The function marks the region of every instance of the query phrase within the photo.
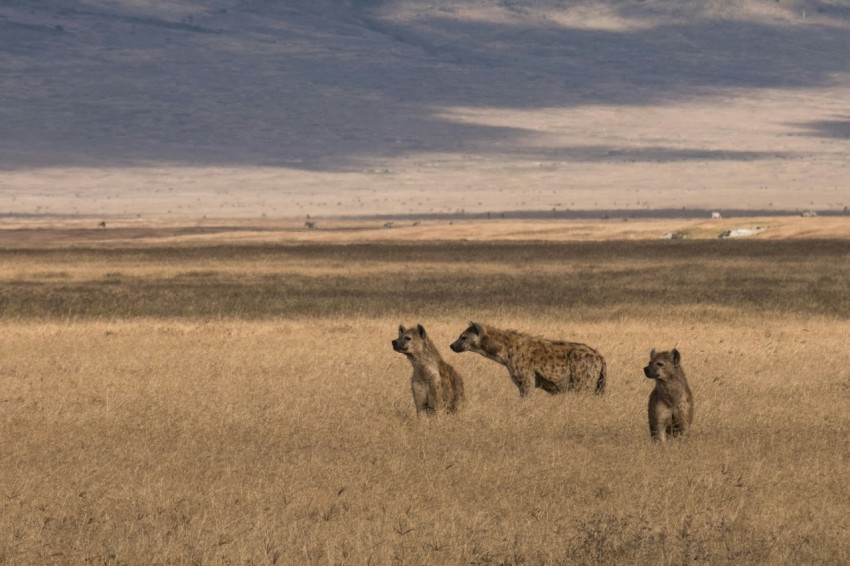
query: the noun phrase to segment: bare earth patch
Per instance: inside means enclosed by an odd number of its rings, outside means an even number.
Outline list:
[[[714,239],[729,231],[741,230],[756,239],[850,239],[850,215],[828,217],[769,217],[690,220],[684,219],[633,219],[628,216],[594,220],[529,219],[525,220],[492,219],[414,220],[407,218],[392,221],[359,219],[314,218],[315,229],[307,228],[302,220],[256,220],[234,219],[212,220],[109,220],[104,228],[93,218],[82,220],[6,220],[0,223],[0,249],[107,246],[148,246],[283,243],[417,242],[462,240],[475,241],[560,241],[648,240],[663,239],[675,233],[688,239]]]

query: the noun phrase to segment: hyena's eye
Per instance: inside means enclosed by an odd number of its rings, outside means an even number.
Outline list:
[[[663,367],[664,365],[664,363],[662,362],[657,362],[657,366],[659,367]]]
[[[409,336],[404,336],[403,338],[404,342],[409,342],[411,339],[411,337]]]

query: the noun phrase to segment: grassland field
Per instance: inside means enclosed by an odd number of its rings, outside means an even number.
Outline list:
[[[850,0],[435,0],[49,0],[0,0],[0,564],[560,565],[565,564],[850,564],[850,113]],[[607,358],[609,391],[603,396],[519,394],[503,368],[475,354],[455,354],[447,347],[471,321],[591,344]],[[410,364],[389,346],[400,324],[422,324],[465,381],[468,405],[460,414],[417,419],[410,390]],[[691,437],[659,447],[649,439],[645,406],[653,384],[642,374],[650,349],[679,348],[697,406]],[[720,241],[718,234],[742,229],[753,238]],[[659,240],[679,231],[686,240]]]
[[[774,241],[490,242],[240,243],[11,247],[0,252],[0,564],[88,563],[371,564],[850,564],[850,240],[778,240]],[[606,396],[548,395],[539,390],[521,401],[504,368],[473,354],[453,354],[447,347],[471,320],[592,344],[607,357],[609,376]],[[424,324],[446,359],[464,376],[469,405],[458,415],[416,419],[409,388],[410,364],[389,346],[400,322]],[[692,436],[662,447],[649,441],[645,403],[653,385],[641,374],[651,348],[679,348],[697,404]]]

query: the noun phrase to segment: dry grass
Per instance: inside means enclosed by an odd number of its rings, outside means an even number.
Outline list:
[[[293,246],[3,252],[3,319],[0,323],[0,438],[4,447],[0,476],[0,563],[284,563],[289,564],[838,563],[850,562],[850,491],[846,479],[850,454],[850,352],[846,344],[850,323],[846,294],[848,244],[840,242],[652,243],[604,244]],[[550,336],[584,340],[602,350],[609,362],[609,394],[602,398],[536,394],[521,402],[504,369],[473,354],[455,355],[446,348],[470,317]],[[407,362],[389,348],[398,322],[422,322],[466,381],[469,408],[455,418],[416,419],[409,391]],[[649,443],[644,406],[651,387],[640,371],[651,347],[679,347],[698,404],[692,438],[662,448]]]

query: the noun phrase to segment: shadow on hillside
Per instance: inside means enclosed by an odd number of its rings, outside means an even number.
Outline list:
[[[518,21],[512,25],[433,18],[404,26],[338,3],[243,3],[178,18],[116,6],[104,8],[77,0],[34,7],[18,1],[0,4],[0,50],[6,54],[0,69],[0,169],[52,166],[120,166],[165,162],[192,165],[267,165],[331,171],[358,170],[394,156],[426,152],[480,153],[527,152],[529,159],[547,157],[543,150],[522,149],[529,130],[458,123],[441,114],[448,107],[532,109],[603,104],[636,106],[691,99],[724,88],[789,89],[825,86],[839,73],[849,72],[850,35],[845,29],[814,25],[786,26],[737,21],[709,21],[624,32],[576,29]],[[763,157],[757,152],[683,150],[661,146],[623,156],[618,147],[563,147],[554,157],[563,160],[745,160]],[[811,126],[833,137],[847,137],[846,121]]]
[[[810,135],[829,138],[846,139],[850,139],[850,117],[844,119],[820,121],[816,121],[800,124]]]

